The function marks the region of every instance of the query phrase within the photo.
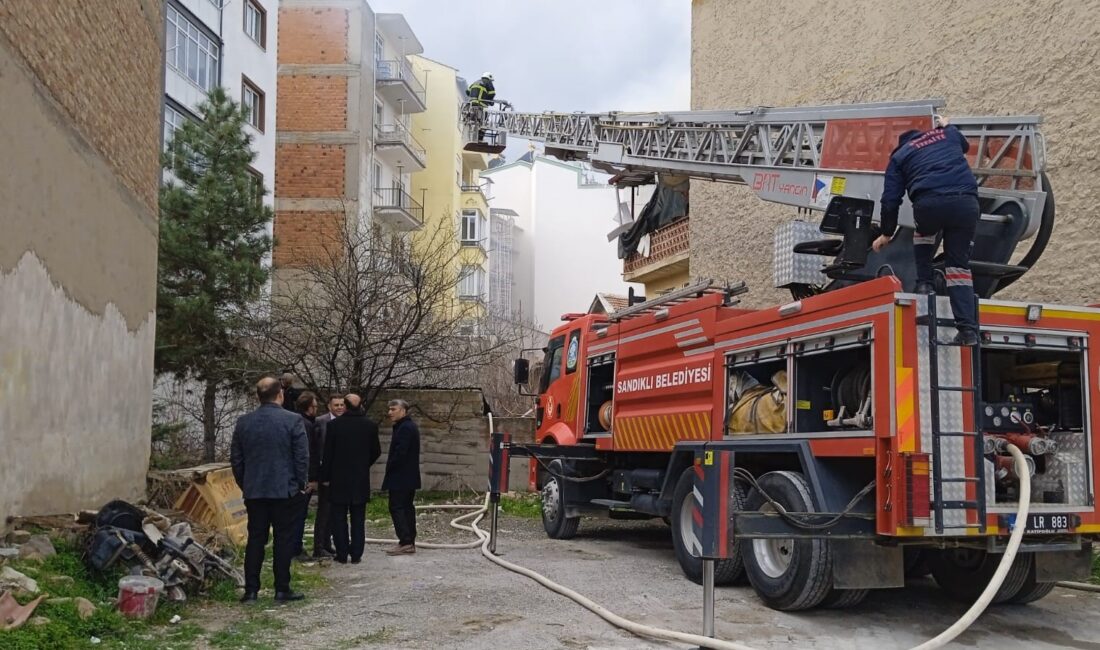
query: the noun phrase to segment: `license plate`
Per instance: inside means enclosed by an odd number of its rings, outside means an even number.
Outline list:
[[[1030,513],[1027,518],[1025,533],[1051,533],[1070,532],[1079,525],[1080,519],[1077,514],[1037,513]],[[1010,531],[1015,527],[1016,515],[1009,515],[1006,520]]]

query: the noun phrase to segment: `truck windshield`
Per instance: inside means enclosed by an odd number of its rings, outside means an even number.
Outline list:
[[[564,345],[565,337],[561,336],[551,340],[545,357],[546,364],[543,370],[538,393],[544,393],[548,388],[550,383],[558,378],[561,374],[562,356]]]

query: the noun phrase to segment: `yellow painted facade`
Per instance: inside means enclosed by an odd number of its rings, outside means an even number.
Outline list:
[[[453,243],[459,249],[457,274],[475,268],[480,270],[480,296],[456,295],[456,299],[479,301],[483,306],[488,284],[488,256],[489,212],[486,194],[481,190],[479,172],[487,167],[487,157],[483,154],[462,151],[464,143],[460,120],[460,110],[466,90],[461,87],[456,69],[422,56],[412,56],[413,63],[422,73],[427,96],[427,110],[412,116],[412,132],[427,151],[427,167],[413,176],[413,196],[424,203],[424,223],[422,234],[430,235],[441,228],[451,230]],[[476,211],[478,221],[476,232],[463,230],[463,211]],[[460,281],[455,294],[462,292],[465,286]]]

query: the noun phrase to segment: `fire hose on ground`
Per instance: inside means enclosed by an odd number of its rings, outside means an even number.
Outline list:
[[[479,529],[478,524],[489,510],[490,501],[488,493],[482,505],[417,505],[418,510],[470,510],[449,522],[451,527],[473,533],[479,539],[465,543],[446,544],[434,543],[418,543],[418,547],[430,549],[458,549],[479,548],[484,557],[499,566],[531,579],[550,590],[572,600],[611,624],[639,636],[675,642],[692,644],[717,650],[757,650],[751,646],[704,636],[641,624],[618,615],[585,596],[534,571],[498,557],[492,547],[493,541],[489,532]],[[1026,526],[1021,523],[1014,527],[1002,558],[989,583],[976,601],[962,617],[936,637],[909,650],[930,650],[943,647],[971,626],[989,605],[1004,581],[1019,549]],[[1020,482],[1020,495],[1016,516],[1016,522],[1026,522],[1030,505],[1030,478],[1024,456],[1016,445],[1008,444],[1006,448],[1013,458]],[[1065,586],[1100,591],[1100,586],[1066,583]],[[367,543],[395,543],[396,540],[371,538]]]

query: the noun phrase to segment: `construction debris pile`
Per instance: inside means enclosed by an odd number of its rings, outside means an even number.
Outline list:
[[[243,576],[232,564],[196,540],[190,523],[183,521],[173,523],[169,518],[153,510],[139,508],[124,501],[116,500],[105,505],[96,515],[92,523],[85,559],[89,566],[102,572],[121,563],[129,567],[131,575],[141,575],[158,579],[164,584],[164,596],[171,601],[185,601],[188,591],[198,591],[212,580],[226,578],[233,580],[240,587],[244,586]]]

